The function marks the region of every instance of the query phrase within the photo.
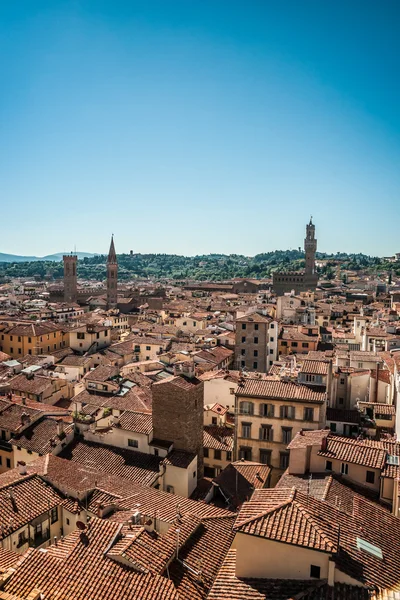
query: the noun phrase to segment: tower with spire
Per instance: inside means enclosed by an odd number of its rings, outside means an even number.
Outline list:
[[[113,235],[112,235],[110,247],[107,262],[107,309],[117,308],[117,284],[118,266],[114,243]]]

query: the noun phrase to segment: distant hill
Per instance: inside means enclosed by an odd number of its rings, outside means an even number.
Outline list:
[[[13,262],[25,262],[48,261],[61,261],[65,253],[61,252],[53,254],[42,257],[30,256],[22,256],[3,253],[0,253],[0,262],[12,263]],[[83,252],[75,252],[79,259],[82,259],[86,257],[91,258],[97,255],[96,254]]]

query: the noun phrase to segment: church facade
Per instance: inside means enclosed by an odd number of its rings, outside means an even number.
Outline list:
[[[273,291],[278,295],[282,295],[293,290],[297,294],[306,291],[312,291],[316,289],[318,282],[318,276],[315,267],[315,259],[317,247],[317,241],[315,237],[315,227],[311,218],[309,223],[306,227],[306,237],[304,241],[305,259],[305,272],[287,272],[281,273],[277,272],[273,273]]]

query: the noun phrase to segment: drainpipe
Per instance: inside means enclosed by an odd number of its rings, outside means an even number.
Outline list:
[[[328,562],[328,585],[331,587],[333,587],[335,583],[335,563],[333,559],[331,557]]]
[[[376,368],[376,384],[375,389],[374,402],[377,403],[378,401],[378,394],[379,376],[379,363],[377,363]]]
[[[392,514],[397,517],[399,517],[399,477],[396,477],[393,482],[393,495],[392,510]]]

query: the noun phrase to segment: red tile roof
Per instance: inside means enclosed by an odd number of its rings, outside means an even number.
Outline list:
[[[326,396],[324,392],[316,391],[304,385],[281,381],[274,379],[260,379],[247,377],[242,380],[243,384],[239,384],[236,392],[237,396],[243,396],[259,398],[280,399],[295,401],[315,403],[324,403]]]

